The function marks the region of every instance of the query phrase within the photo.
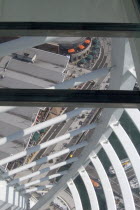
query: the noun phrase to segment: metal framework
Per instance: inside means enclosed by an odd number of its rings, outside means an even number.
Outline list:
[[[36,92],[27,90],[0,90],[0,105],[9,105],[9,107],[0,106],[0,113],[7,112],[11,110],[25,101],[24,105],[31,105],[32,100],[38,105],[43,103],[46,107],[46,100],[51,107],[57,102],[57,106],[68,106],[70,102],[75,107],[80,107],[54,118],[17,132],[5,137],[0,137],[0,146],[7,144],[20,138],[41,130],[63,122],[67,123],[72,120],[78,120],[81,114],[94,115],[96,110],[95,107],[102,107],[102,113],[99,119],[89,121],[87,119],[86,125],[70,130],[66,133],[57,136],[44,142],[13,155],[0,160],[0,189],[7,197],[0,194],[0,208],[5,209],[44,210],[51,205],[55,198],[63,195],[69,195],[75,206],[75,210],[83,210],[84,208],[81,198],[75,183],[75,178],[80,176],[86,189],[90,204],[92,210],[100,210],[99,203],[96,187],[91,180],[89,169],[91,166],[93,171],[100,180],[99,182],[103,190],[108,210],[117,210],[116,195],[120,197],[121,202],[126,210],[140,209],[140,204],[139,197],[132,190],[129,182],[130,178],[128,173],[132,171],[134,176],[137,180],[140,187],[140,159],[139,152],[135,146],[132,137],[128,134],[120,120],[123,113],[126,113],[131,119],[138,132],[140,132],[140,115],[139,106],[140,100],[139,91],[133,91],[136,81],[140,88],[140,27],[139,23],[123,23],[119,24],[115,23],[74,23],[76,24],[68,23],[26,23],[5,23],[0,24],[0,31],[4,34],[7,29],[15,34],[15,24],[19,34],[23,34],[25,29],[32,29],[27,34],[34,31],[34,35],[37,34],[51,31],[51,35],[54,35],[55,30],[59,28],[56,34],[73,34],[78,36],[82,30],[82,35],[97,35],[123,37],[125,38],[112,38],[112,47],[111,56],[112,68],[102,68],[86,75],[61,83],[49,88],[51,90],[36,90]],[[10,53],[36,45],[47,42],[47,37],[35,37],[33,38],[25,37],[14,40],[2,45],[0,56],[8,55]],[[47,154],[32,162],[10,170],[5,170],[1,167],[13,161],[17,161],[25,157],[54,145],[58,146],[58,150],[54,152]],[[61,90],[68,89],[91,80],[98,80],[110,75],[110,83],[108,91],[104,90],[85,91],[73,90]],[[127,156],[127,160],[131,165],[131,171],[124,170],[123,164],[110,139],[111,134],[115,134],[117,141],[121,145]],[[109,176],[106,168],[100,154],[103,150],[106,155],[114,172],[114,177]],[[27,200],[34,195],[39,195],[39,190],[45,193],[31,209],[27,204]],[[63,140],[67,142],[71,140],[67,147],[62,147]],[[10,99],[20,103],[10,103]],[[71,202],[66,202],[70,209]],[[88,109],[87,106],[94,107],[94,109]],[[78,141],[75,141],[75,136],[78,136]],[[131,19],[131,12],[127,17]],[[36,171],[27,170],[34,168]],[[58,162],[52,162],[60,158]],[[66,159],[61,159],[64,155]],[[56,177],[60,177],[58,182]],[[138,39],[130,38],[132,36]],[[60,167],[68,167],[67,169]],[[54,39],[51,36],[50,40]],[[51,184],[50,180],[53,180]]]

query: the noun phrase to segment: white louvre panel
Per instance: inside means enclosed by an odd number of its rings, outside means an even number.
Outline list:
[[[120,186],[124,202],[125,208],[125,209],[130,210],[135,210],[134,200],[132,194],[129,184],[129,183],[123,168],[118,157],[116,153],[111,145],[107,139],[106,141],[104,141],[100,142],[110,161],[114,169]]]
[[[131,140],[119,122],[115,123],[117,124],[112,124],[110,125],[123,147],[126,152],[128,157],[130,160],[136,175],[138,180],[140,186],[140,164],[137,163],[140,163],[140,157],[136,149]]]
[[[83,209],[80,197],[77,189],[72,179],[68,182],[67,183],[67,184],[72,194],[76,209],[77,210],[83,210]]]
[[[89,176],[84,167],[81,167],[78,171],[83,181],[87,191],[89,197],[91,208],[91,210],[99,210],[99,206],[95,190],[94,189],[93,184],[92,184]]]
[[[90,158],[91,161],[96,170],[101,181],[102,185],[106,200],[107,204],[108,210],[116,210],[116,206],[114,197],[111,185],[110,186],[110,182],[103,166],[101,162],[97,156],[95,155],[91,155]]]
[[[126,112],[129,116],[135,125],[139,132],[140,132],[140,111],[137,109],[125,109]]]

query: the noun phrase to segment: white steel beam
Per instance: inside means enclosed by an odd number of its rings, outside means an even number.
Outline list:
[[[131,38],[133,39],[129,39],[131,49],[134,62],[135,70],[136,70],[137,80],[139,86],[140,88],[140,70],[139,72],[140,66],[140,38],[135,39],[137,38],[135,38]]]
[[[55,185],[44,185],[46,186],[33,187],[35,188],[27,189],[22,191],[21,194],[25,194],[35,192],[46,189],[46,188],[50,188],[49,189],[53,187]]]
[[[88,146],[85,147],[78,161],[72,165],[67,176],[63,176],[57,185],[52,188],[46,195],[42,197],[38,203],[31,209],[34,210],[38,210],[40,207],[40,210],[44,210],[49,204],[53,199],[54,197],[58,195],[59,191],[65,188],[66,186],[67,181],[76,175],[78,169],[83,165],[85,166],[85,165],[89,163],[88,157],[92,151],[99,148],[99,144],[98,143],[104,133],[105,133],[110,136],[112,132],[112,131],[111,127],[108,132],[107,128],[110,123],[110,121],[112,122],[115,112],[115,117],[117,114],[119,119],[120,118],[123,112],[122,108],[121,111],[119,108],[119,115],[118,113],[118,109],[104,109],[101,117],[100,122],[94,132],[94,135],[91,136],[88,142],[89,142]],[[118,61],[118,63],[116,62],[111,64],[113,65],[112,66],[116,67],[111,70],[111,77],[113,77],[115,82],[116,80],[115,86],[113,86],[113,82],[111,87],[110,85],[110,89],[125,89],[132,90],[134,86],[135,82],[135,78],[133,77],[131,73],[124,74],[121,79],[121,88],[120,87],[120,83],[116,82],[120,79],[121,78],[114,73],[117,71],[121,71],[122,73],[121,72],[122,76],[124,72],[124,65],[128,67],[125,69],[129,70],[129,65],[127,66],[125,62],[124,60],[124,64],[123,66],[123,61],[121,61],[122,66],[120,66],[120,60],[124,58],[125,57],[120,54],[115,53],[117,54],[115,55],[114,55]],[[120,47],[120,39],[118,39],[116,43],[112,49],[112,50],[116,51],[118,47],[119,49]],[[126,44],[124,39],[123,45],[127,45]],[[124,46],[121,46],[123,51]],[[87,160],[86,162],[85,164],[85,160]]]
[[[112,188],[109,180],[105,170],[99,158],[95,155],[91,155],[90,158],[91,161],[96,170],[101,181],[102,185],[106,200],[107,205],[107,209],[110,210],[116,210],[116,205],[114,197]]]
[[[0,161],[0,166],[1,166],[10,162],[16,160],[20,158],[31,154],[45,148],[58,143],[62,141],[66,140],[77,135],[86,131],[92,129],[96,127],[96,125],[97,124],[93,123],[92,124],[82,127],[79,129],[75,130],[63,135],[50,140],[46,142],[36,146],[30,148],[22,152],[16,154],[12,156],[5,158],[1,160]]]
[[[14,53],[19,51],[26,50],[28,48],[29,48],[40,45],[47,42],[54,40],[54,37],[37,36],[27,36],[23,37],[13,40],[6,42],[0,44],[0,57],[6,56],[7,55],[11,55],[9,54]]]
[[[12,185],[18,183],[19,183],[27,179],[32,178],[41,174],[48,172],[57,168],[59,168],[66,165],[74,162],[78,160],[78,158],[71,158],[69,159],[64,161],[57,164],[55,164],[46,168],[44,168],[33,173],[28,174],[30,175],[23,176],[19,178],[13,180],[9,183],[8,184],[8,185]]]
[[[137,163],[140,163],[140,157],[136,149],[128,135],[123,128],[119,122],[114,123],[110,125],[116,135],[123,147],[126,152],[129,159],[132,165],[134,170],[139,183],[139,187],[140,185],[140,164]]]
[[[72,179],[68,181],[67,184],[72,194],[73,200],[74,200],[75,208],[77,210],[83,210],[83,209],[80,197],[77,189],[75,185],[75,184]]]
[[[67,113],[54,118],[38,124],[20,131],[13,133],[13,134],[6,137],[1,138],[0,141],[0,145],[2,145],[8,142],[10,142],[18,139],[28,135],[32,133],[48,127],[63,121],[69,119],[70,119],[78,115],[83,111],[90,110],[87,108],[79,108]]]
[[[78,171],[83,181],[86,188],[87,192],[90,202],[91,210],[99,210],[99,206],[97,196],[95,190],[88,174],[86,171],[87,170],[83,167],[81,167]]]
[[[47,88],[48,89],[68,89],[81,84],[92,80],[98,79],[104,77],[108,74],[109,70],[108,68],[100,68],[102,69],[94,70],[93,72],[86,74],[83,75],[69,80],[67,80],[61,83],[57,84],[54,86]]]
[[[100,142],[110,161],[114,169],[119,183],[123,198],[125,207],[125,209],[130,210],[135,210],[135,206],[133,197],[131,189],[127,178],[124,170],[118,157],[116,153],[111,145],[108,140],[104,140]]]
[[[85,141],[83,141],[83,142],[76,145],[70,147],[61,151],[57,152],[53,154],[42,158],[36,161],[34,161],[31,163],[24,165],[20,167],[4,173],[3,175],[2,173],[2,177],[5,178],[9,177],[10,176],[25,170],[27,169],[35,166],[46,162],[50,160],[63,155],[68,153],[72,151],[74,151],[80,148],[87,146],[89,144]]]
[[[140,111],[137,109],[125,109],[126,112],[131,119],[138,130],[140,133]]]
[[[18,190],[25,189],[33,185],[35,185],[43,182],[48,180],[53,179],[57,177],[61,176],[65,174],[67,174],[67,170],[61,172],[59,172],[55,174],[48,176],[46,176],[40,179],[35,180],[31,182],[29,182],[25,184],[21,185],[16,188]]]

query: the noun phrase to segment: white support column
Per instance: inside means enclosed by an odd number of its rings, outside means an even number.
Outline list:
[[[111,145],[108,140],[104,140],[99,143],[102,145],[102,146],[112,165],[114,169],[119,183],[123,198],[125,207],[125,209],[130,210],[135,210],[135,206],[133,197],[128,180],[125,173],[120,161],[116,153]]]
[[[70,147],[59,152],[57,152],[53,154],[42,158],[36,161],[34,161],[31,163],[24,165],[20,167],[4,173],[2,176],[4,178],[6,178],[20,172],[25,170],[27,169],[35,166],[46,162],[50,160],[63,155],[68,153],[72,151],[74,151],[80,148],[87,146],[89,144],[85,141],[83,141],[83,142],[76,145]]]
[[[54,86],[47,88],[48,89],[68,89],[81,84],[92,80],[98,79],[104,77],[108,74],[109,70],[108,68],[100,68],[102,69],[94,70],[93,72],[86,74],[83,75],[69,80],[67,80],[61,83],[57,84]]]
[[[138,130],[140,133],[140,111],[137,109],[125,109],[126,112],[131,119]]]
[[[91,210],[99,210],[99,206],[98,201],[95,190],[88,174],[86,171],[87,170],[83,167],[81,167],[78,171],[83,181],[86,188],[87,192],[90,202]]]
[[[136,72],[138,84],[140,87],[140,70],[139,72],[140,66],[140,38],[133,38],[129,39],[131,49],[134,62],[134,64]]]
[[[126,152],[129,159],[132,165],[134,170],[139,183],[139,187],[140,185],[140,164],[137,163],[140,163],[140,157],[136,149],[131,140],[119,122],[114,123],[116,124],[112,124],[110,125],[116,135],[123,147]]]
[[[102,185],[106,200],[107,205],[107,209],[110,210],[116,210],[116,205],[114,197],[112,188],[109,180],[105,170],[99,158],[95,155],[91,155],[90,158],[91,161],[96,170],[101,181]]]
[[[72,196],[74,200],[76,210],[83,210],[83,209],[80,197],[77,189],[75,185],[75,184],[72,179],[68,181],[67,184],[72,194]]]
[[[70,119],[78,115],[83,111],[90,110],[87,108],[79,108],[67,113],[54,118],[38,124],[33,126],[20,131],[16,132],[13,134],[6,137],[1,138],[0,141],[0,145],[2,145],[8,142],[10,142],[18,139],[28,135],[39,130],[43,129],[58,123],[68,119]]]
[[[78,158],[72,158],[70,159],[69,159],[65,161],[61,162],[57,164],[55,164],[46,168],[44,168],[28,175],[12,180],[9,184],[9,185],[13,185],[14,184],[19,183],[27,179],[32,178],[41,174],[48,172],[57,168],[59,168],[66,165],[74,162],[78,160]]]
[[[6,56],[7,55],[11,55],[9,54],[13,53],[24,50],[28,48],[29,48],[40,45],[47,42],[51,41],[55,39],[54,37],[37,36],[27,36],[23,37],[13,40],[3,43],[0,44],[0,57]]]
[[[75,130],[63,135],[56,138],[52,139],[47,142],[41,144],[30,148],[22,152],[16,154],[12,156],[5,158],[1,160],[0,161],[0,166],[1,166],[10,162],[18,159],[25,156],[29,155],[33,153],[41,150],[52,145],[56,144],[60,142],[68,139],[75,136],[88,130],[90,130],[96,127],[96,125],[97,124],[93,123],[92,124],[82,127],[79,129]]]
[[[21,194],[25,194],[35,192],[46,189],[47,187],[49,189],[53,187],[55,185],[44,185],[46,186],[33,187],[35,188],[27,189],[22,191]]]
[[[29,182],[25,184],[19,186],[15,189],[20,190],[25,189],[33,185],[35,185],[46,181],[52,179],[56,178],[65,174],[67,174],[67,170],[61,172],[59,172],[55,174],[48,176],[44,177],[40,179],[35,180],[31,182]]]

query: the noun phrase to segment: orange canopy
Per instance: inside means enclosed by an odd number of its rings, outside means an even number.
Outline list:
[[[88,40],[83,41],[87,44],[89,44],[91,41],[87,39]]]
[[[74,53],[75,51],[75,49],[68,49],[68,53]]]
[[[84,49],[85,48],[84,45],[80,45],[78,46],[80,49]]]

